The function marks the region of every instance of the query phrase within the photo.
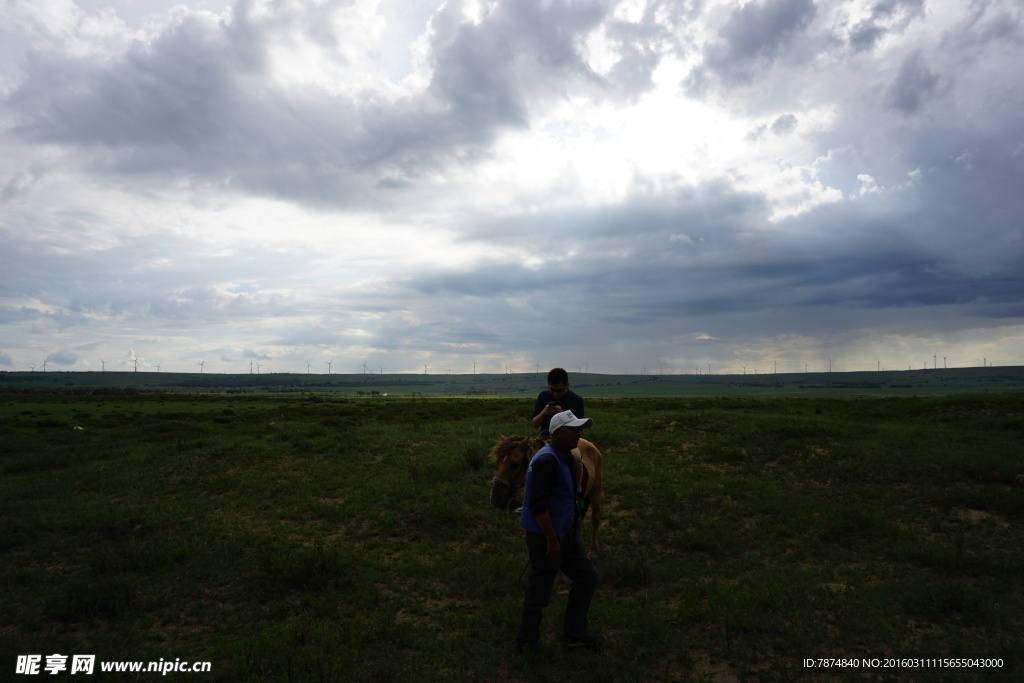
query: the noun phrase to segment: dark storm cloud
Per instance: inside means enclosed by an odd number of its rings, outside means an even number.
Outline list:
[[[467,301],[513,297],[536,322],[557,318],[561,311],[589,311],[591,322],[652,326],[665,319],[704,321],[741,313],[830,309],[853,311],[918,310],[960,305],[996,317],[1019,315],[1024,305],[1024,246],[1019,239],[1001,247],[1010,251],[997,272],[982,273],[952,259],[951,249],[968,249],[975,236],[958,225],[961,217],[942,204],[930,205],[947,180],[936,172],[908,190],[852,203],[827,204],[769,228],[767,204],[759,196],[737,192],[719,183],[689,189],[670,199],[635,198],[619,205],[564,213],[547,213],[498,222],[476,232],[478,238],[507,249],[517,242],[533,243],[544,264],[531,267],[515,260],[491,262],[457,272],[418,272],[406,284],[415,294],[443,298],[456,313]],[[816,325],[812,317],[801,324],[811,329]]]
[[[874,4],[869,17],[861,21],[850,30],[849,43],[855,52],[867,51],[873,49],[882,38],[889,34],[902,32],[913,20],[922,16],[924,12],[924,0],[888,0]]]
[[[689,80],[689,87],[696,92],[704,91],[709,77],[713,76],[730,86],[747,84],[753,80],[758,72],[769,69],[793,47],[816,16],[817,7],[813,0],[768,0],[764,2],[750,2],[734,11],[718,35],[719,40],[711,45],[706,53],[703,65],[694,71]]]
[[[905,115],[915,114],[941,91],[940,78],[934,73],[929,68],[920,52],[916,52],[907,56],[901,64],[896,77],[887,92],[886,97],[887,103],[892,107]]]
[[[607,2],[501,2],[476,25],[462,20],[455,2],[433,16],[429,47],[432,76],[427,90],[394,100],[370,93],[334,94],[309,86],[280,87],[268,80],[269,48],[276,34],[297,22],[282,9],[272,20],[250,15],[248,3],[240,2],[229,24],[196,14],[184,14],[149,42],[136,42],[119,58],[100,62],[68,53],[30,52],[24,64],[25,77],[6,102],[18,116],[17,133],[31,142],[65,144],[82,150],[91,169],[138,180],[143,177],[188,177],[214,186],[290,198],[311,204],[344,205],[371,203],[377,190],[400,190],[449,165],[472,163],[487,156],[487,148],[501,130],[529,126],[532,109],[573,94],[602,98],[634,93],[650,85],[650,74],[658,60],[639,37],[619,36],[621,45],[631,46],[619,64],[622,72],[603,79],[594,74],[579,53],[580,38],[602,21]],[[317,41],[330,46],[324,21],[317,21]]]

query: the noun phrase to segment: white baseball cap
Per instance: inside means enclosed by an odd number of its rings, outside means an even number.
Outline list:
[[[593,426],[593,421],[588,418],[577,418],[571,411],[567,410],[553,416],[550,421],[548,429],[549,433],[553,435],[557,429],[565,426],[576,427],[589,427]]]

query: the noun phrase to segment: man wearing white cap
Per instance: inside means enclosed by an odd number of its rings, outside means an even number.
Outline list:
[[[577,418],[570,410],[552,416],[550,423],[551,442],[539,451],[532,459],[525,479],[524,498],[520,524],[526,531],[526,539],[530,560],[528,582],[521,613],[516,642],[517,651],[538,650],[542,612],[549,602],[554,580],[560,570],[572,581],[565,612],[563,641],[573,645],[594,645],[601,639],[588,631],[588,614],[590,603],[598,583],[598,574],[579,535],[580,514],[577,504],[579,485],[575,480],[572,450],[577,447],[582,429],[593,425],[592,419]]]

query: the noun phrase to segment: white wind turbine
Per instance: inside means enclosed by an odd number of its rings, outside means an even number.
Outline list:
[[[471,361],[473,364],[473,373],[475,376],[476,372],[476,369],[477,363],[475,360],[471,360]]]
[[[332,361],[326,363],[328,366],[328,373],[330,376],[331,372],[332,366],[334,358]]]
[[[383,375],[384,373],[385,367],[380,365],[379,364],[380,375]]]
[[[201,361],[196,364],[199,365],[201,369],[201,374],[203,374],[205,366],[205,359]]]
[[[101,359],[101,372],[105,372],[105,361]]]

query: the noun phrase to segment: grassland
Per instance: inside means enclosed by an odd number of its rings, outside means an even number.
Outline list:
[[[0,678],[9,678],[17,654],[96,654],[100,660],[209,660],[213,673],[176,676],[180,680],[252,681],[414,680],[607,681],[686,680],[1020,680],[1024,672],[1024,542],[1024,394],[999,393],[893,398],[587,398],[593,440],[605,454],[606,519],[597,565],[603,579],[591,612],[592,627],[609,638],[602,652],[563,650],[554,641],[565,596],[556,597],[545,618],[547,657],[513,655],[512,638],[522,593],[525,550],[513,517],[488,507],[491,466],[484,456],[498,433],[527,433],[532,398],[486,400],[236,394],[123,395],[0,393]],[[804,658],[1001,657],[1000,669],[805,670]]]

